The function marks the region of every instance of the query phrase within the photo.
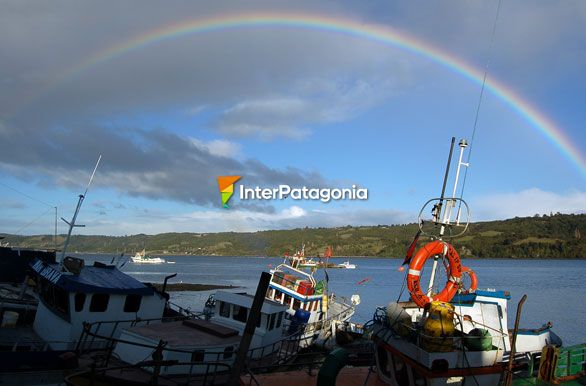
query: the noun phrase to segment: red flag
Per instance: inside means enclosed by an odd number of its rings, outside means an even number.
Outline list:
[[[402,265],[409,264],[412,257],[418,240],[421,233],[421,229],[419,229],[415,236],[406,253],[406,255]]]

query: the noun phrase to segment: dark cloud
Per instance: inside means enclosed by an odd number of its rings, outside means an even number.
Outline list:
[[[138,12],[132,1],[105,7],[83,2],[63,2],[67,7],[34,7],[14,1],[7,11],[0,14],[0,46],[4,59],[0,64],[0,115],[16,124],[28,126],[69,125],[80,122],[109,120],[147,112],[189,112],[205,106],[219,116],[210,123],[223,134],[271,137],[299,135],[300,128],[307,134],[312,126],[356,116],[356,110],[363,111],[366,99],[370,104],[381,102],[372,96],[389,95],[388,84],[398,87],[407,67],[388,50],[381,50],[379,44],[337,33],[295,28],[261,28],[231,29],[191,35],[187,34],[128,51],[103,61],[91,61],[99,53],[161,27],[187,20],[203,19],[219,15],[262,12],[290,13],[299,10],[304,14],[344,15],[344,7],[305,2],[292,6],[256,1],[242,5],[232,2],[205,3],[179,2],[175,7],[154,3],[142,4]],[[302,108],[292,110],[278,101],[298,100]],[[360,92],[364,83],[370,84],[369,96]],[[379,83],[379,78],[393,80]],[[353,17],[360,21],[360,16],[354,12]]]
[[[305,172],[295,168],[275,169],[253,159],[241,161],[211,152],[202,142],[178,135],[167,130],[115,129],[94,126],[89,127],[61,128],[42,130],[22,129],[0,130],[0,166],[13,174],[45,184],[80,188],[84,185],[99,154],[103,157],[94,183],[103,187],[113,188],[128,195],[153,199],[166,199],[205,206],[220,206],[217,177],[223,175],[240,175],[250,185],[272,186],[280,184],[318,186],[326,184],[324,179],[318,172]],[[270,213],[275,209],[269,206],[248,205],[246,209]],[[95,203],[98,208],[104,207],[103,203]]]

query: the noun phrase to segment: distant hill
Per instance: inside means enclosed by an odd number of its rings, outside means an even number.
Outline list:
[[[233,256],[247,255],[280,256],[286,252],[292,253],[305,243],[307,255],[314,256],[318,253],[322,254],[326,246],[332,245],[336,256],[402,257],[417,231],[417,224],[352,227],[321,228],[263,231],[247,233],[226,232],[222,233],[167,233],[155,235],[107,236],[73,236],[70,243],[70,252],[119,254],[124,252],[128,255],[144,248],[151,254],[179,254]],[[496,221],[473,223],[465,235],[451,241],[463,257],[494,258],[586,258],[586,214],[576,215],[557,214]],[[5,235],[4,243],[8,242],[13,246],[49,249],[53,248],[53,235],[25,236]],[[60,247],[63,243],[64,235],[59,235],[57,242]],[[430,240],[422,237],[419,244]]]

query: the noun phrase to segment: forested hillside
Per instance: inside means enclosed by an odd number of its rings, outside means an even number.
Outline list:
[[[317,228],[265,231],[249,233],[169,233],[154,235],[141,234],[128,236],[72,236],[69,250],[73,252],[120,253],[132,254],[144,248],[151,254],[230,255],[246,255],[279,256],[287,252],[292,253],[305,243],[307,255],[314,256],[318,253],[322,254],[326,246],[331,245],[336,256],[400,257],[404,255],[417,230],[417,224],[385,225],[361,227]],[[586,258],[586,215],[567,215],[557,214],[471,224],[467,234],[451,241],[464,257],[493,258]],[[4,243],[9,242],[9,246],[17,246],[50,249],[54,247],[53,235],[27,236],[5,235]],[[61,234],[56,245],[61,246],[65,238]],[[422,237],[420,244],[430,239]]]

